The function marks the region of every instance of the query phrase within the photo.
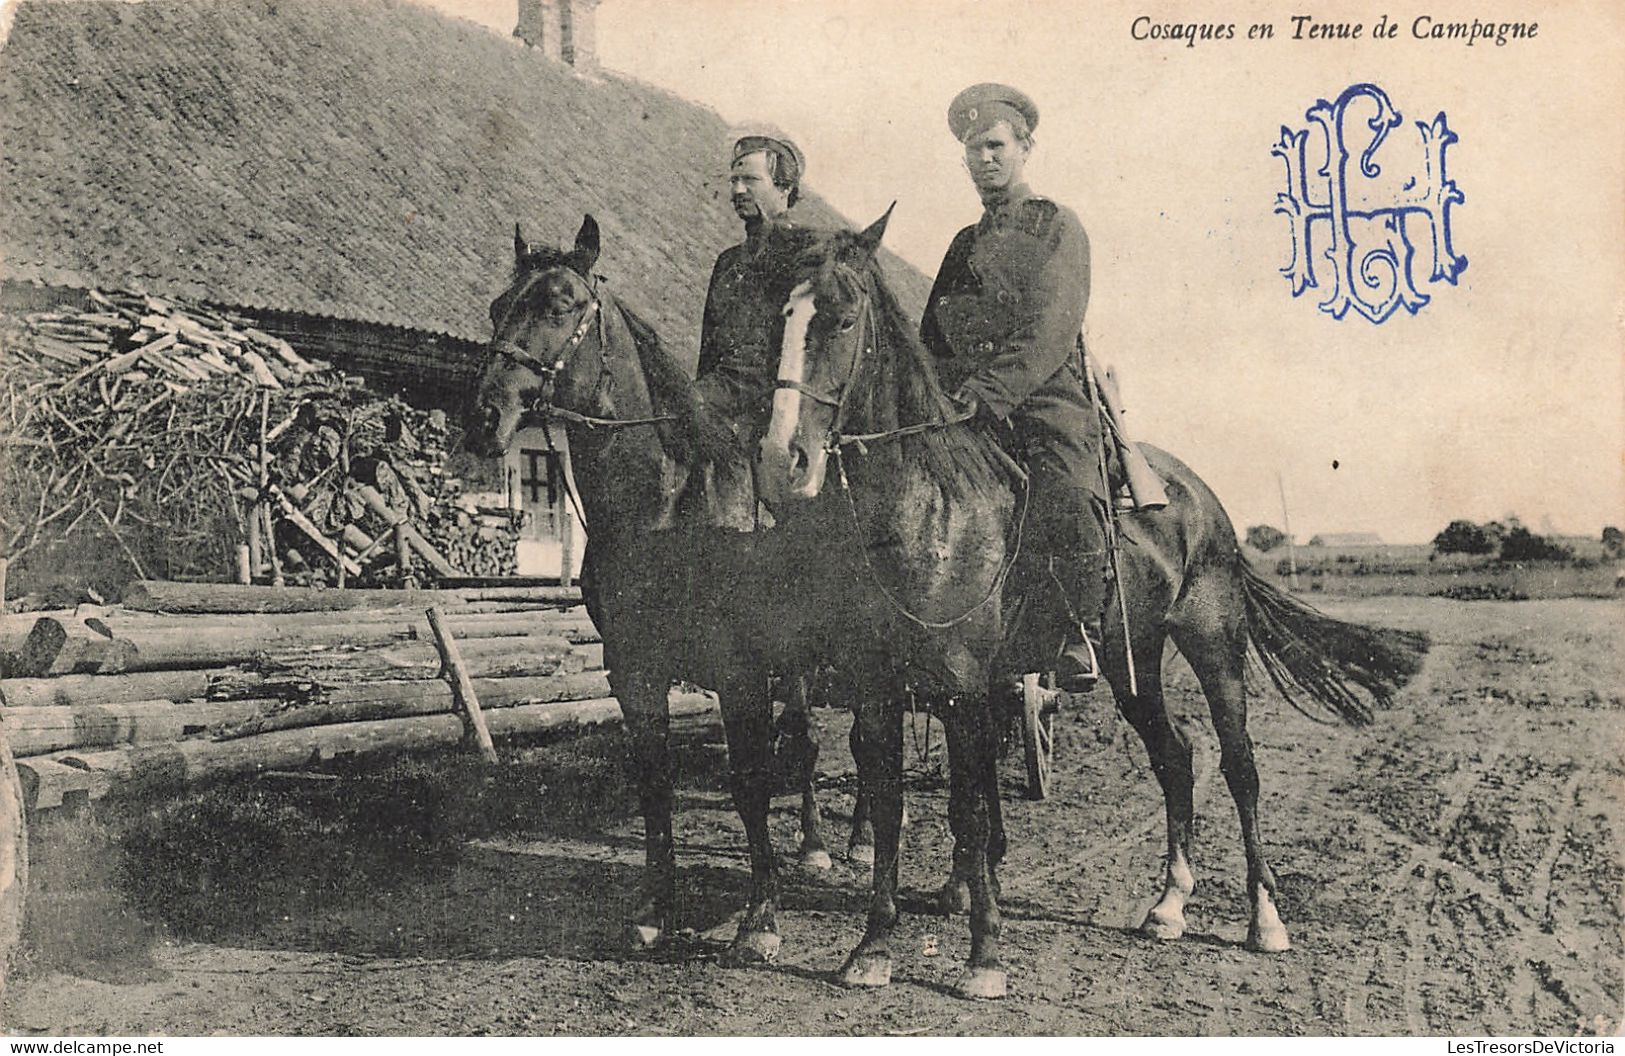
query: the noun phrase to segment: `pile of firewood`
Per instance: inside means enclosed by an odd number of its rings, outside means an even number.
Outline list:
[[[142,295],[88,292],[86,308],[0,316],[0,552],[11,558],[11,574],[21,589],[38,589],[67,578],[103,590],[133,577],[206,578],[316,585],[393,585],[454,576],[512,574],[519,526],[513,516],[476,510],[444,467],[456,437],[443,412],[424,412],[369,391],[361,380],[302,357],[285,342],[223,312]]]

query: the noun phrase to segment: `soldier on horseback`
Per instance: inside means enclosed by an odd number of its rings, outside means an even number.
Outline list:
[[[751,447],[760,433],[770,406],[777,351],[772,342],[780,305],[771,301],[756,278],[775,243],[769,233],[793,226],[787,216],[797,201],[806,162],[798,146],[777,132],[741,136],[731,148],[730,191],[735,214],[744,222],[745,239],[718,256],[709,282],[702,322],[695,392],[704,405],[703,419],[708,448],[726,452],[700,468],[702,475],[689,481],[687,503],[703,503],[702,520],[717,526],[749,531],[758,526],[761,514],[753,487]]]
[[[768,408],[778,349],[771,346],[774,322],[781,305],[770,303],[751,276],[769,242],[768,231],[791,225],[787,215],[797,202],[805,161],[800,149],[785,136],[752,134],[741,137],[733,144],[730,177],[731,202],[745,229],[744,241],[725,250],[717,259],[709,282],[702,324],[697,381],[709,411],[735,424],[736,432],[747,436]]]
[[[966,165],[985,210],[978,222],[959,231],[943,259],[922,320],[921,338],[938,360],[942,378],[957,402],[1011,437],[1030,474],[1027,543],[1048,560],[1068,613],[1065,643],[1055,671],[1063,689],[1084,690],[1099,676],[1095,648],[1106,597],[1104,507],[1107,497],[1100,475],[1101,422],[1086,385],[1081,330],[1090,290],[1089,241],[1076,215],[1066,207],[1032,192],[1022,178],[1039,112],[1027,95],[1002,84],[978,84],[959,93],[948,110],[948,126],[964,147]]]

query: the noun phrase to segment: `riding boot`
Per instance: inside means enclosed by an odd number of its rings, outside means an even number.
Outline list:
[[[1055,673],[1058,688],[1066,692],[1081,693],[1093,688],[1102,673],[1099,658],[1102,639],[1102,624],[1107,592],[1105,538],[1096,503],[1090,503],[1088,512],[1079,517],[1079,531],[1054,555],[1052,566],[1061,585],[1068,612],[1064,644],[1057,660]]]

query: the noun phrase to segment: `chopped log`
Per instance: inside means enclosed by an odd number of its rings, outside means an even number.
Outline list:
[[[37,756],[17,762],[17,771],[23,787],[24,802],[31,811],[54,809],[70,804],[81,804],[104,797],[112,786],[108,774],[90,771],[78,766],[70,766],[48,756]]]
[[[175,703],[166,699],[125,702],[111,705],[26,707],[8,708],[4,715],[5,732],[14,754],[25,756],[69,749],[83,749],[130,743],[174,742],[186,736],[205,732],[211,726],[244,721],[262,712],[262,704],[248,701],[225,702],[209,701]]]
[[[357,484],[356,492],[368,509],[381,518],[392,527],[397,526],[418,553],[441,577],[454,577],[462,574],[449,563],[444,556],[423,537],[404,515],[395,510],[373,486],[365,484]]]
[[[216,733],[217,739],[230,739],[278,730],[441,713],[455,709],[447,684],[435,681],[432,694],[428,683],[383,683],[349,689],[354,699],[333,699],[325,703],[304,704],[246,720]],[[484,708],[493,710],[519,705],[593,699],[611,695],[606,672],[588,671],[539,678],[490,680],[476,679],[475,684]],[[333,694],[334,698],[345,694],[341,691]]]
[[[269,486],[268,492],[281,511],[283,517],[297,528],[333,561],[348,572],[359,575],[361,569],[357,563],[341,553],[339,545],[327,537],[275,484]]]
[[[292,674],[327,686],[360,682],[440,678],[443,659],[435,643],[428,641],[411,641],[380,648],[357,650],[318,649],[273,652],[259,666],[268,674]],[[589,668],[589,647],[576,647],[563,638],[525,637],[520,638],[470,639],[461,642],[460,655],[470,676],[482,678],[516,678],[578,672]]]
[[[499,761],[468,670],[464,663],[457,644],[437,608],[431,606],[425,611],[443,668],[443,676],[451,689],[456,709],[466,723],[465,740],[471,743],[487,763],[494,765]]]
[[[198,583],[156,580],[137,580],[125,587],[123,602],[125,608],[154,612],[185,613],[277,613],[345,611],[355,609],[411,606],[419,609],[432,604],[456,606],[467,600],[457,591],[413,591],[349,588],[343,590],[295,587],[244,586],[220,583]],[[578,591],[571,600],[579,604]]]
[[[207,671],[186,671],[142,672],[102,675],[71,675],[52,678],[20,678],[0,680],[0,701],[7,707],[27,707],[108,705],[136,701],[162,699],[180,701],[208,696],[215,681]]]
[[[116,639],[96,620],[42,618],[36,621],[20,653],[17,666],[21,677],[39,677],[80,673],[112,674],[127,670],[135,655],[135,649],[129,642]]]
[[[176,787],[240,774],[305,767],[314,763],[456,745],[463,737],[463,722],[456,714],[435,715],[284,730],[224,741],[188,740],[160,746],[138,745],[97,752],[72,751],[30,758],[34,779],[53,762],[87,772],[86,787],[98,786],[105,795]],[[526,705],[493,711],[488,724],[494,737],[527,735],[567,726],[592,726],[620,720],[619,704],[613,698]],[[679,718],[715,713],[715,698],[705,693],[672,693],[671,715]]]
[[[389,608],[331,612],[197,615],[146,614],[121,609],[101,618],[104,625],[117,637],[156,631],[194,632],[201,627],[234,632],[244,636],[271,639],[308,637],[330,633],[330,628],[377,624],[395,624],[397,637],[426,639],[429,631],[421,609]],[[541,609],[515,612],[453,612],[446,615],[457,637],[494,637],[538,634],[566,636],[574,641],[597,640],[592,623],[582,609]],[[18,645],[34,622],[31,618]]]

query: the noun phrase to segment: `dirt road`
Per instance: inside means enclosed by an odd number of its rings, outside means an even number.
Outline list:
[[[925,914],[924,896],[946,874],[948,845],[940,744],[925,763],[913,752],[904,907],[894,985],[882,992],[848,992],[829,978],[860,932],[867,876],[839,858],[832,873],[788,879],[781,960],[765,969],[727,970],[716,963],[747,882],[742,835],[729,804],[714,730],[683,731],[679,836],[684,935],[653,958],[621,953],[618,917],[634,886],[642,850],[634,797],[618,783],[618,743],[611,732],[532,749],[488,784],[444,763],[288,789],[264,783],[39,825],[28,947],[5,1004],[8,1029],[51,1034],[1046,1033],[1223,1034],[1614,1033],[1619,1025],[1625,952],[1621,942],[1622,606],[1606,601],[1466,602],[1408,598],[1323,603],[1335,615],[1427,630],[1436,642],[1421,678],[1369,729],[1315,725],[1269,694],[1254,702],[1251,726],[1263,781],[1262,821],[1295,949],[1278,957],[1245,953],[1246,905],[1238,828],[1200,696],[1182,661],[1169,661],[1171,696],[1198,749],[1196,887],[1184,940],[1159,944],[1133,931],[1157,891],[1164,834],[1162,802],[1139,743],[1100,690],[1060,716],[1055,796],[1041,805],[1020,800],[1019,750],[1008,765],[1011,855],[1002,875],[1011,996],[1002,1003],[965,1003],[947,993],[969,944],[965,923]],[[823,714],[827,804],[837,825],[852,802],[844,716]],[[773,816],[782,849],[794,848],[792,798]]]

